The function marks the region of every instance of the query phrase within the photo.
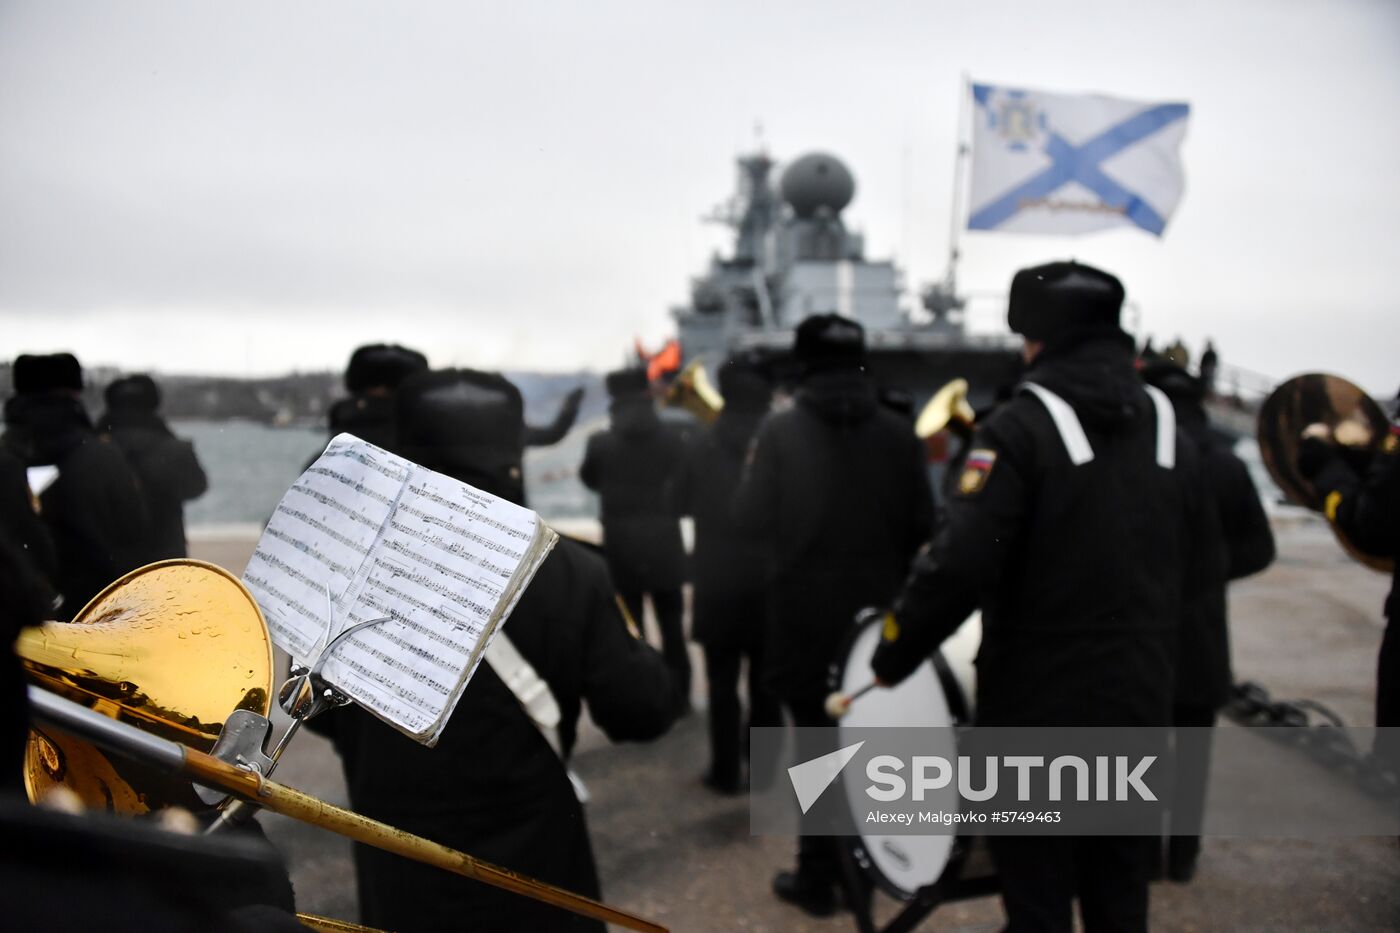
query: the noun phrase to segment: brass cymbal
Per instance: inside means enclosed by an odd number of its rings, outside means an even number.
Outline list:
[[[1259,412],[1257,435],[1262,459],[1271,477],[1291,502],[1319,512],[1323,511],[1323,496],[1299,470],[1298,455],[1304,429],[1313,424],[1324,424],[1342,441],[1351,440],[1350,451],[1354,460],[1363,462],[1374,453],[1389,431],[1389,422],[1382,407],[1349,380],[1330,374],[1312,373],[1294,377],[1279,385],[1265,401]],[[1388,573],[1394,565],[1391,560],[1367,554],[1351,543],[1333,522],[1333,531],[1349,554],[1369,567]]]

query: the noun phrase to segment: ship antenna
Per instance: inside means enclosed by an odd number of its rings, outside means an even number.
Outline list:
[[[928,286],[923,293],[923,306],[939,321],[945,321],[953,311],[962,311],[966,300],[959,297],[957,291],[956,273],[960,255],[960,240],[966,208],[964,201],[966,165],[971,149],[966,136],[971,88],[968,74],[964,71],[961,76],[961,87],[955,136],[957,140],[953,186],[950,208],[949,254],[947,269],[943,281]]]

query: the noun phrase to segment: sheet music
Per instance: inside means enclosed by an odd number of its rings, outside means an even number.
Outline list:
[[[386,617],[392,620],[361,630],[340,644],[322,670],[327,681],[385,720],[429,745],[435,742],[490,639],[557,538],[533,512],[408,461],[342,433],[288,491],[269,522],[243,578],[263,610],[275,643],[304,663],[314,658],[328,639],[351,624]],[[327,586],[334,614],[334,633],[327,629]]]

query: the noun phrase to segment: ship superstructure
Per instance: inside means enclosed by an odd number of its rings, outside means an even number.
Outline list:
[[[824,153],[811,153],[788,163],[776,187],[773,181],[775,162],[764,153],[738,158],[739,184],[736,195],[711,218],[726,223],[736,232],[732,256],[715,256],[707,273],[693,281],[690,305],[674,309],[684,361],[700,358],[712,367],[734,352],[755,348],[779,358],[791,348],[794,328],[809,315],[834,312],[858,321],[866,328],[872,369],[884,387],[908,391],[918,405],[951,378],[964,377],[972,384],[972,404],[980,406],[1015,379],[1018,339],[1008,335],[970,335],[965,331],[961,303],[950,288],[936,287],[925,292],[923,313],[916,318],[901,306],[902,274],[892,261],[866,259],[863,236],[848,229],[841,214],[855,196],[855,178],[839,159]]]

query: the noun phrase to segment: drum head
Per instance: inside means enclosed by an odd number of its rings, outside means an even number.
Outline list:
[[[838,724],[838,730],[899,726],[951,726],[966,719],[966,703],[956,682],[939,656],[934,656],[895,688],[871,690],[856,701]],[[955,878],[960,867],[961,848],[955,835],[910,836],[863,833],[848,840],[856,861],[880,887],[892,896],[908,901],[921,888],[939,881],[946,874]],[[861,622],[833,676],[833,688],[851,694],[872,680],[871,660],[880,639],[880,618],[873,614]],[[853,811],[864,811],[869,802],[855,796],[864,792],[857,782],[846,783],[847,800]],[[931,755],[956,756],[956,749],[949,733],[946,748],[930,748]]]

